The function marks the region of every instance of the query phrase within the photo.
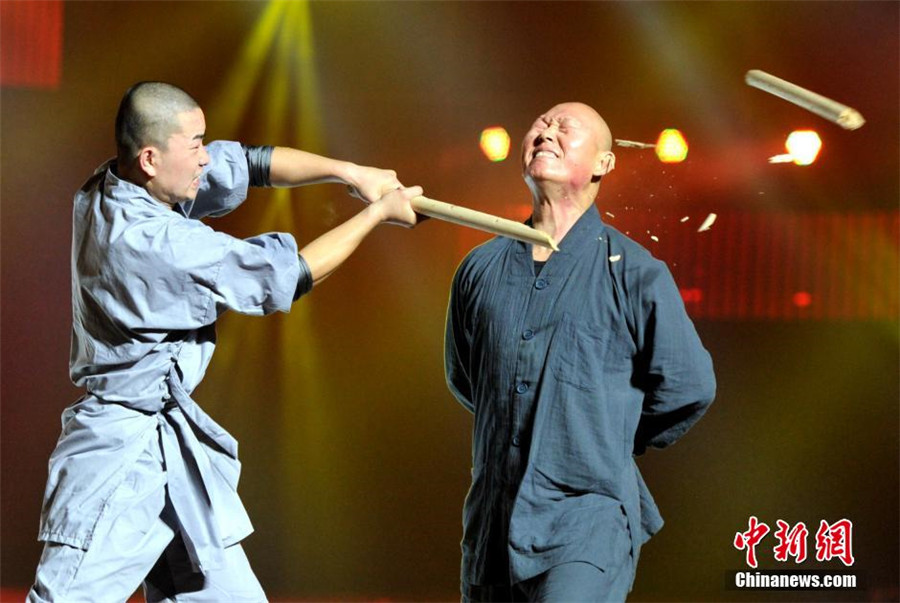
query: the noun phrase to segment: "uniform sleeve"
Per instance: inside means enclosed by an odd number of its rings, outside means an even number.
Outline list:
[[[309,289],[300,280],[302,270],[296,242],[292,235],[284,233],[269,233],[246,239],[232,239],[223,245],[225,251],[209,273],[214,279],[201,286],[208,289],[210,296],[210,304],[207,308],[206,319],[210,319],[210,312],[221,313],[226,310],[233,310],[244,314],[263,315],[277,311],[288,312],[294,300]],[[219,237],[228,235],[214,233]]]
[[[637,302],[633,310],[636,316],[637,336],[639,349],[637,379],[645,394],[641,416],[635,439],[635,454],[641,454],[649,447],[661,448],[672,444],[700,419],[714,399],[716,386],[711,357],[702,344],[692,322],[688,316],[676,285],[667,267],[661,262],[654,260],[652,265],[639,276]]]
[[[105,299],[98,300],[107,308],[115,308],[114,315],[126,328],[159,330],[194,329],[210,324],[226,309],[250,315],[263,315],[278,311],[287,312],[298,294],[308,289],[302,281],[302,266],[295,239],[287,233],[270,233],[246,239],[239,239],[216,231],[196,220],[187,219],[172,212],[171,217],[156,219],[132,227],[117,241],[110,256],[102,287],[96,288]]]
[[[466,333],[465,306],[465,294],[463,290],[464,272],[465,261],[456,272],[452,284],[446,319],[444,365],[446,381],[451,392],[458,401],[471,412],[474,412],[474,404],[472,400],[472,389],[471,378],[469,374],[470,360],[470,339]]]
[[[215,141],[206,146],[211,161],[204,169],[200,188],[194,201],[183,204],[187,216],[196,219],[207,217],[218,217],[226,214],[236,208],[246,199],[250,178],[247,157],[240,143],[225,141]]]

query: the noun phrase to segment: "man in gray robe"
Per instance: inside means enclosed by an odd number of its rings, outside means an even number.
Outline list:
[[[423,190],[402,187],[395,173],[281,147],[247,147],[235,142],[204,143],[206,126],[203,111],[187,93],[169,84],[144,81],[127,90],[116,118],[117,157],[101,166],[74,197],[72,267],[73,329],[70,374],[86,394],[62,414],[62,433],[50,460],[39,534],[45,545],[28,601],[123,602],[143,583],[148,601],[265,601],[265,595],[239,544],[253,529],[236,491],[240,468],[236,442],[190,398],[213,356],[216,318],[228,309],[254,316],[289,310],[293,302],[336,269],[377,225],[386,221],[412,226],[417,219],[408,201]],[[342,182],[369,205],[352,218],[300,249],[290,233],[270,233],[242,240],[213,230],[199,219],[223,215],[243,203],[249,186],[298,186],[317,182]]]

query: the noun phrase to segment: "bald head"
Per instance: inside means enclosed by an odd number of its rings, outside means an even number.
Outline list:
[[[552,196],[564,196],[592,201],[599,189],[600,179],[615,167],[615,157],[612,151],[612,135],[604,119],[591,107],[581,102],[564,102],[553,107],[538,117],[523,139],[521,156],[524,176],[536,199]]]
[[[566,102],[556,106],[549,112],[558,111],[565,111],[579,115],[585,125],[593,130],[597,138],[598,147],[600,151],[610,151],[612,148],[612,137],[611,132],[607,124],[600,114],[593,108],[586,104],[578,102]]]
[[[115,132],[119,162],[130,162],[136,158],[141,148],[150,145],[165,150],[169,137],[180,129],[179,114],[197,109],[199,105],[191,96],[181,89],[173,85],[161,82],[141,82],[131,87],[125,94],[120,104],[116,119]]]

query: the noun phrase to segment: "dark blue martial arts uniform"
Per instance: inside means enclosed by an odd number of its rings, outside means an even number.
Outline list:
[[[597,208],[591,205],[578,220],[537,274],[529,244],[498,237],[474,249],[461,263],[453,282],[447,319],[445,369],[451,391],[474,415],[472,484],[465,503],[461,585],[464,598],[494,600],[516,584],[525,598],[542,598],[535,579],[564,564],[587,564],[615,582],[603,596],[622,600],[631,587],[641,545],[662,527],[662,519],[633,459],[647,448],[670,445],[701,417],[714,398],[715,382],[711,360],[701,343],[667,266],[635,242],[601,221]]]

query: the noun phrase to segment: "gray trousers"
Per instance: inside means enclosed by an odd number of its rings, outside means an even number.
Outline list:
[[[37,570],[35,582],[27,598],[27,603],[123,603],[143,584],[145,597],[148,602],[175,601],[221,603],[260,603],[267,600],[240,544],[226,548],[224,567],[211,572],[195,571],[180,534],[178,521],[167,494],[164,465],[159,443],[155,441],[142,455],[111,499],[108,507],[98,523],[89,550],[53,542],[46,542]]]

